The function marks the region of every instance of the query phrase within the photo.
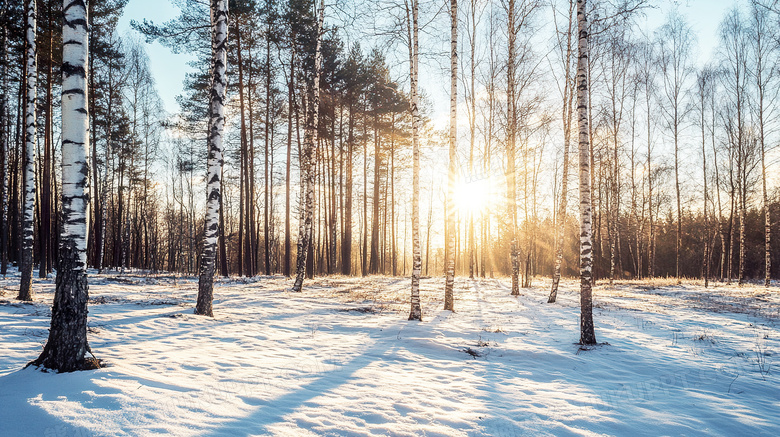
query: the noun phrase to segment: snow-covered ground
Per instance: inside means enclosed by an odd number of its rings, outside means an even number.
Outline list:
[[[549,282],[540,278],[518,298],[510,297],[507,279],[456,280],[456,313],[441,310],[442,279],[422,280],[424,322],[408,322],[408,278],[321,278],[306,282],[304,293],[289,293],[291,282],[281,277],[220,280],[215,289],[215,319],[192,315],[197,283],[196,278],[109,274],[90,277],[90,342],[93,350],[109,367],[94,371],[58,375],[22,367],[37,356],[47,335],[54,280],[36,281],[36,303],[26,305],[15,300],[18,276],[0,282],[0,436],[196,435],[213,436],[275,435],[284,436],[331,435],[472,436],[575,435],[700,435],[715,436],[780,435],[780,291],[753,285],[741,287],[718,284],[707,290],[695,283],[626,283],[596,286],[594,319],[598,341],[609,343],[586,351],[578,348],[578,283],[565,280],[557,304],[546,304]]]

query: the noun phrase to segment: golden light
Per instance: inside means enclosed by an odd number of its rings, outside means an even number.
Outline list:
[[[488,204],[490,200],[490,185],[488,179],[484,178],[483,179],[465,180],[458,181],[455,187],[454,194],[455,205],[461,213],[477,213],[483,210]]]

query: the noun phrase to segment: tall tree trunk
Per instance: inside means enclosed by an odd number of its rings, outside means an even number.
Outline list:
[[[380,181],[382,161],[381,150],[380,129],[380,116],[377,114],[374,115],[374,177],[372,191],[372,208],[371,231],[371,238],[368,274],[375,274],[379,273],[379,238],[380,190]]]
[[[655,273],[655,231],[653,197],[653,170],[651,164],[652,149],[651,126],[652,121],[651,110],[651,103],[652,101],[650,79],[649,73],[647,73],[645,88],[646,107],[648,116],[647,121],[647,171],[648,193],[648,217],[649,221],[648,262],[648,277],[653,280]]]
[[[767,176],[765,156],[766,151],[764,130],[763,113],[762,108],[760,114],[760,145],[762,180],[762,202],[764,216],[765,242],[764,252],[765,272],[764,283],[765,287],[769,287],[771,282],[771,217],[768,198],[767,183]],[[759,100],[763,100],[763,91],[762,94]],[[762,101],[759,105],[763,105]]]
[[[678,157],[679,151],[678,137],[679,139],[678,128],[679,118],[677,113],[678,109],[675,104],[674,114],[674,160],[675,187],[677,206],[677,220],[675,246],[675,275],[678,284],[681,283],[680,266],[680,253],[682,237],[682,221],[681,198],[679,171],[679,161]]]
[[[419,140],[420,118],[418,103],[418,76],[419,72],[418,65],[419,56],[418,33],[418,0],[410,0],[407,4],[407,23],[412,22],[408,29],[410,65],[410,105],[412,120],[413,175],[412,197],[412,218],[413,260],[411,283],[410,311],[409,320],[422,320],[419,290],[420,277],[422,264],[421,259],[421,248],[419,224],[420,220],[419,192],[420,186],[420,147]],[[411,11],[408,10],[411,5]]]
[[[458,10],[457,0],[450,0],[451,34],[451,47],[450,65],[451,69],[450,102],[449,149],[449,159],[447,193],[447,230],[445,255],[446,253],[444,306],[445,310],[454,311],[454,301],[453,294],[455,270],[455,245],[456,235],[455,216],[456,210],[454,197],[456,173],[457,147],[457,47]],[[471,274],[473,278],[473,263]]]
[[[249,247],[247,259],[249,260],[249,276],[255,276],[258,271],[260,251],[259,250],[259,230],[256,224],[257,214],[259,209],[255,201],[256,190],[255,175],[254,120],[253,99],[254,91],[253,76],[251,68],[248,72],[246,97],[247,95],[248,127],[247,174],[246,194],[247,216],[245,235],[248,241]],[[248,63],[252,66],[253,60],[250,46],[247,50],[248,56]]]
[[[470,11],[470,22],[471,26],[469,36],[469,61],[470,66],[469,83],[469,148],[469,169],[470,177],[474,177],[474,152],[476,137],[476,94],[475,90],[476,74],[476,57],[475,53],[476,49],[477,19],[477,4],[476,0],[471,0]],[[468,245],[469,255],[469,278],[474,280],[476,268],[477,276],[480,270],[477,261],[475,223],[474,212],[470,210],[469,215]]]
[[[270,201],[272,194],[272,171],[269,167],[270,156],[273,148],[271,134],[272,83],[271,56],[270,22],[266,38],[266,97],[264,153],[264,177],[265,181],[264,210],[264,256],[265,274],[271,276],[271,226]]]
[[[390,151],[390,171],[389,180],[391,195],[390,201],[391,215],[391,268],[392,276],[397,276],[397,262],[396,233],[395,190],[395,129],[396,115],[394,111],[392,115],[392,125]]]
[[[84,2],[80,0],[65,0],[63,6],[63,41],[68,42],[63,46],[62,127],[62,184],[63,220],[60,251],[50,331],[48,340],[41,354],[32,364],[62,372],[100,367],[99,362],[93,357],[87,359],[86,354],[91,352],[87,340],[87,314],[88,288],[86,268],[87,228],[89,201],[88,179],[89,121],[87,98],[87,70],[88,48],[87,13]]]
[[[367,137],[368,139],[367,129],[368,123],[364,118],[363,127],[363,216],[362,225],[363,229],[362,236],[361,267],[361,272],[362,276],[366,276],[368,273],[368,197],[367,191],[368,183],[368,160]],[[366,106],[364,103],[364,113]]]
[[[580,276],[581,282],[580,286],[581,314],[580,322],[581,332],[580,344],[585,345],[596,344],[596,340],[592,312],[592,227],[590,161],[589,110],[587,65],[589,56],[588,49],[588,25],[586,11],[586,0],[577,0],[578,42],[577,88],[579,136],[580,176]]]
[[[228,0],[211,0],[211,24],[212,46],[210,104],[209,105],[207,201],[203,249],[201,261],[197,301],[195,314],[213,317],[213,284],[219,228],[219,213],[221,194],[221,175],[223,160],[224,105],[227,83],[226,73],[228,24]]]
[[[235,20],[235,27],[237,60],[240,121],[240,196],[239,242],[239,272],[252,277],[251,261],[252,257],[249,216],[250,208],[254,208],[249,199],[250,188],[249,183],[249,172],[253,170],[249,167],[245,96],[244,68],[240,20],[238,15]]]
[[[7,97],[10,92],[8,81],[7,65],[8,61],[8,36],[7,21],[8,7],[7,0],[2,0],[2,5],[0,11],[0,114],[0,273],[5,278],[8,262],[8,226],[9,218],[7,180],[7,163],[9,147],[10,129],[9,111]]]
[[[329,186],[330,198],[329,244],[328,265],[328,273],[332,274],[336,273],[338,255],[337,254],[338,223],[337,204],[338,197],[337,192],[337,185],[336,179],[337,175],[336,146],[336,110],[340,115],[343,111],[343,106],[341,110],[334,108],[334,114],[332,122],[332,132],[330,162],[330,182]],[[341,121],[339,121],[339,136],[341,139]],[[340,178],[338,184],[342,184]]]
[[[565,237],[566,214],[568,193],[569,145],[571,138],[571,130],[573,114],[573,81],[571,69],[572,60],[573,16],[573,3],[569,2],[568,29],[566,39],[566,48],[563,52],[564,58],[564,85],[563,94],[562,117],[564,140],[563,163],[561,180],[560,205],[556,216],[557,220],[555,234],[555,262],[550,295],[548,299],[548,303],[556,302],[563,258],[563,249]]]
[[[35,196],[35,153],[37,132],[36,99],[37,84],[36,7],[36,0],[27,0],[25,9],[26,15],[26,85],[24,157],[24,201],[22,229],[22,242],[20,266],[21,276],[18,300],[32,301],[34,296],[31,286],[32,285],[34,224]]]
[[[766,58],[775,54],[771,52],[777,49],[772,43],[768,46],[764,39],[768,33],[766,12],[760,4],[754,1],[752,7],[753,26],[751,31],[755,58],[754,72],[757,95],[756,109],[758,113],[759,146],[762,186],[762,206],[764,218],[764,286],[769,288],[771,281],[771,216],[770,212],[767,186],[766,145],[765,118],[765,94],[767,83],[774,73],[772,66],[766,66],[767,61],[773,62]]]
[[[320,81],[322,70],[322,33],[324,21],[324,0],[319,0],[316,44],[315,55],[315,68],[312,86],[312,100],[308,106],[307,126],[301,170],[305,179],[301,188],[305,193],[305,202],[301,208],[301,224],[299,234],[296,278],[292,290],[298,292],[302,291],[302,287],[307,268],[307,261],[313,261],[312,241],[315,200],[314,186],[316,173],[314,167],[317,154],[319,117]]]
[[[220,272],[223,277],[228,277],[229,275],[225,233],[225,229],[224,206],[222,196],[220,196],[219,203],[219,250],[220,268]],[[221,182],[224,181],[224,168],[221,177]]]
[[[705,105],[708,76],[703,76],[699,78],[700,105],[701,115],[700,119],[702,142],[702,149],[703,189],[703,195],[704,237],[704,248],[703,267],[704,287],[707,288],[709,284],[710,268],[710,237],[708,208],[708,185],[707,174],[706,151],[706,138]]]
[[[739,230],[740,234],[739,249],[739,271],[738,284],[743,285],[745,278],[745,267],[746,245],[746,208],[747,186],[747,177],[745,168],[747,163],[743,163],[743,170],[741,180],[739,198]]]
[[[355,118],[354,103],[350,97],[348,108],[349,112],[347,142],[345,178],[344,210],[343,214],[344,220],[344,231],[342,245],[342,274],[347,275],[351,275],[352,259],[352,222],[353,200],[353,161],[354,139],[354,122]]]
[[[507,72],[507,125],[507,176],[507,227],[510,239],[511,279],[511,295],[515,296],[519,295],[519,282],[520,260],[517,231],[516,158],[516,132],[517,118],[515,88],[515,41],[516,37],[515,10],[515,0],[508,0],[508,49]]]
[[[53,28],[52,3],[51,0],[48,4],[48,22],[47,26],[48,42],[46,97],[46,104],[44,154],[40,201],[40,236],[39,278],[46,278],[51,264],[50,260],[51,230],[51,198],[52,142],[53,138],[52,125],[53,110],[52,99],[52,88],[53,76],[52,72],[53,56]]]
[[[287,149],[285,169],[285,232],[284,249],[283,274],[288,278],[291,274],[291,225],[290,221],[291,201],[291,170],[292,148],[293,124],[293,114],[297,112],[294,95],[295,53],[295,38],[293,35],[291,46],[290,70],[288,81],[288,102]]]

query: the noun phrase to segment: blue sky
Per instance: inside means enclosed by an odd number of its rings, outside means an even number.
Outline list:
[[[186,72],[190,70],[186,63],[195,58],[187,54],[174,54],[168,49],[157,43],[147,45],[147,51],[150,58],[152,72],[154,76],[159,93],[164,102],[166,111],[174,114],[179,108],[174,97],[182,92],[182,83]],[[130,26],[130,20],[140,21],[145,18],[160,23],[176,17],[179,10],[168,0],[129,0],[119,24],[119,34],[136,33]]]

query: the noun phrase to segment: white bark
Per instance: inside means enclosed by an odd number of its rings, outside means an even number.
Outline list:
[[[419,72],[418,65],[418,0],[408,0],[407,7],[407,21],[411,21],[408,31],[409,43],[410,69],[410,105],[412,120],[413,170],[412,205],[412,228],[413,250],[413,262],[411,282],[411,297],[410,301],[411,307],[409,320],[422,320],[419,290],[419,286],[422,266],[420,232],[419,226],[420,218],[419,194],[420,186],[420,153],[419,136],[420,122],[418,90],[418,76]]]
[[[208,131],[207,196],[204,241],[199,280],[199,289],[195,314],[213,316],[212,304],[213,298],[213,279],[216,266],[216,256],[219,231],[219,217],[221,193],[221,178],[223,162],[223,136],[225,120],[224,102],[227,84],[226,72],[228,27],[228,0],[211,0],[211,21],[212,43],[211,78]]]
[[[319,116],[320,82],[322,71],[322,35],[324,23],[324,0],[319,0],[316,47],[315,52],[315,72],[312,87],[312,99],[307,108],[310,114],[307,118],[307,124],[303,149],[303,154],[301,162],[303,203],[302,203],[299,234],[296,278],[292,290],[300,292],[306,272],[306,267],[309,248],[312,243],[313,218],[316,199],[314,191],[316,174],[315,169],[315,160],[317,155]]]
[[[26,90],[25,113],[25,140],[23,162],[23,203],[21,260],[20,265],[21,274],[19,299],[29,301],[33,300],[33,294],[31,286],[32,280],[35,196],[35,165],[36,133],[37,64],[36,25],[36,0],[27,0],[25,7],[26,18],[25,25],[26,47]]]
[[[59,258],[50,332],[48,340],[41,355],[34,364],[62,372],[98,368],[101,363],[96,359],[87,357],[91,352],[87,340],[87,310],[88,294],[86,249],[87,245],[89,206],[89,142],[88,83],[87,79],[88,63],[88,17],[84,0],[65,0],[63,6],[62,107],[62,223]]]
[[[580,185],[580,259],[581,335],[580,343],[584,345],[596,343],[592,313],[592,221],[591,196],[589,118],[588,81],[587,69],[588,65],[588,25],[586,11],[587,5],[585,0],[577,0],[578,41],[577,84],[577,105],[579,129]]]
[[[450,105],[449,150],[449,162],[447,196],[447,230],[445,255],[447,255],[446,266],[444,309],[454,311],[453,291],[454,283],[456,233],[454,191],[456,175],[457,143],[457,35],[458,20],[457,0],[451,0],[450,5],[451,29],[451,82]],[[473,263],[472,268],[472,278],[473,276]]]
[[[86,269],[87,231],[89,211],[88,164],[90,126],[89,125],[86,73],[88,69],[88,33],[84,3],[79,0],[65,0],[65,24],[63,28],[63,51],[62,146],[62,178],[63,204],[62,245],[72,244],[78,258],[74,264],[75,269]]]

